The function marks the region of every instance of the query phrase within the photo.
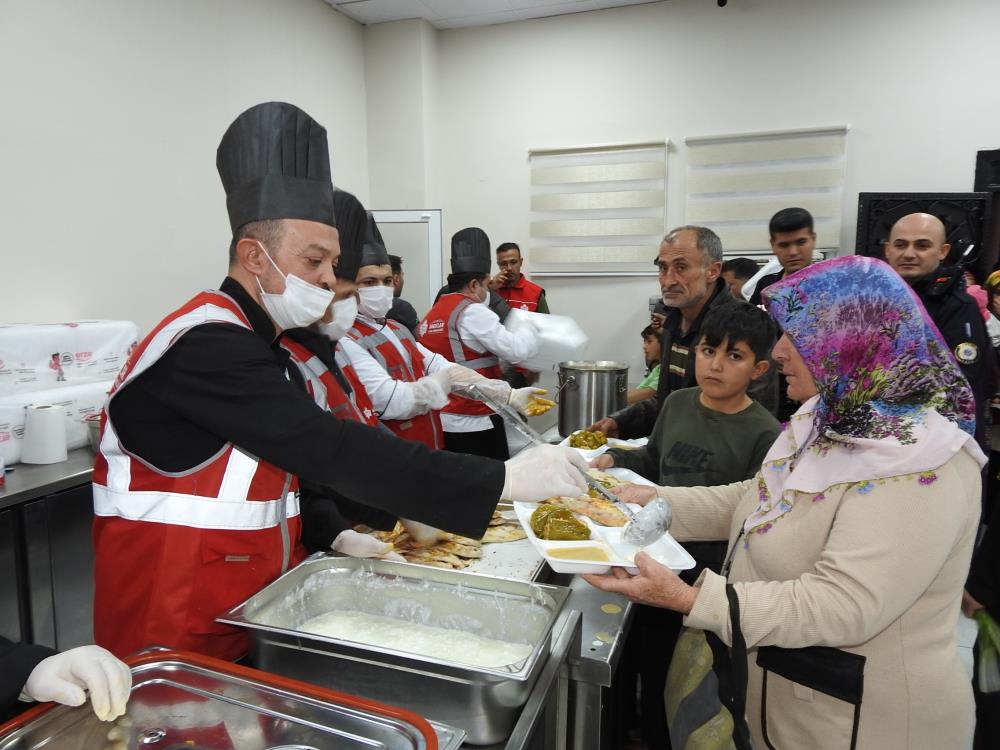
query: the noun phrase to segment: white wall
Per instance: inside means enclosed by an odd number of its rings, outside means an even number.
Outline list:
[[[408,20],[367,26],[364,31],[364,46],[370,179],[372,208],[387,209],[419,209],[432,207],[426,201],[429,130],[431,109],[429,99],[433,97],[437,33],[427,21]]]
[[[226,273],[229,233],[224,196],[215,168],[215,150],[224,131],[241,110],[265,100],[280,99],[301,106],[329,130],[334,179],[367,196],[368,184],[362,28],[319,0],[90,0],[4,0],[0,5],[0,91],[4,97],[0,125],[0,203],[4,224],[2,258],[3,301],[0,314],[2,322],[49,321],[77,318],[123,318],[135,320],[143,331],[199,289],[217,286]]]
[[[144,329],[195,290],[216,285],[225,272],[228,225],[213,158],[219,137],[238,112],[259,101],[280,97],[302,106],[330,130],[334,179],[375,208],[443,207],[445,237],[469,224],[483,225],[494,242],[528,240],[528,152],[530,148],[671,138],[676,145],[669,158],[668,226],[683,221],[684,136],[848,123],[850,127],[843,243],[852,243],[858,190],[971,190],[974,151],[999,142],[1000,98],[989,85],[989,31],[1000,26],[1000,4],[990,0],[882,0],[735,0],[722,10],[709,0],[683,0],[504,25],[438,32],[419,22],[363,29],[319,0],[1,0],[0,90],[4,98],[0,130],[0,201],[4,218],[1,321],[19,321],[98,317],[132,318]],[[645,323],[646,297],[656,293],[655,275],[636,279],[545,280],[553,310],[575,315],[592,335],[589,356],[627,358],[639,373],[638,331]]]
[[[439,32],[433,139],[435,157],[429,167],[429,202],[444,209],[445,236],[470,223],[484,227],[493,242],[528,240],[529,219],[528,149],[651,140],[668,137],[677,145],[668,160],[668,226],[682,223],[686,136],[850,124],[842,246],[853,245],[857,192],[900,190],[971,191],[976,150],[1000,143],[1000,103],[988,54],[991,30],[1000,28],[1000,4],[992,0],[956,0],[946,3],[923,0],[734,0],[722,10],[709,0],[673,0],[664,3],[480,28]],[[655,276],[630,280],[547,281],[552,310],[575,315],[592,335],[591,357],[632,357],[632,380],[638,370],[638,333],[645,321],[646,297],[657,292]]]

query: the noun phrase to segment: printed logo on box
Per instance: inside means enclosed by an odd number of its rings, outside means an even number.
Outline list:
[[[13,434],[16,439],[23,439],[24,433],[24,425],[18,425],[13,429]]]
[[[78,362],[84,362],[89,360],[93,357],[93,353],[90,351],[81,351],[75,353],[75,357]]]

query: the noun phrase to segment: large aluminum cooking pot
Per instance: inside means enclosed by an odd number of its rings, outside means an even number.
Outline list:
[[[560,435],[565,437],[626,406],[628,365],[622,362],[610,361],[581,361],[561,361],[558,374],[559,384],[557,399],[559,409],[558,426]]]

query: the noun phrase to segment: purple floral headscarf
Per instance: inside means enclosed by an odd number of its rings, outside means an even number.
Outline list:
[[[877,439],[894,435],[903,444],[912,441],[912,421],[930,407],[972,435],[975,427],[975,409],[972,391],[915,293],[885,262],[861,256],[846,256],[818,263],[767,288],[762,295],[768,310],[804,360],[817,385],[822,400],[815,412],[817,431],[822,434],[829,430],[846,437]]]
[[[923,485],[934,483],[936,470],[959,451],[967,451],[982,467],[986,460],[974,439],[974,403],[971,390],[915,294],[887,264],[873,258],[849,256],[815,264],[766,289],[763,294],[768,310],[799,352],[817,385],[818,392],[796,412],[765,456],[757,482],[759,505],[743,523],[747,533],[767,533],[780,518],[791,511],[804,492],[820,503],[832,487],[851,485],[862,495],[887,478],[911,477]]]

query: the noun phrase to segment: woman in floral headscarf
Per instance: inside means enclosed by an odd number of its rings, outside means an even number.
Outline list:
[[[970,683],[959,661],[954,636],[961,597],[980,513],[980,469],[986,459],[973,438],[974,404],[971,391],[912,290],[886,265],[879,260],[850,256],[819,263],[767,288],[764,301],[784,333],[772,352],[788,381],[788,395],[802,404],[770,450],[754,480],[713,488],[660,488],[673,510],[672,534],[681,541],[729,538],[732,561],[728,578],[739,600],[741,629],[748,649],[747,717],[756,748],[849,748],[852,743],[854,706],[770,672],[766,682],[766,701],[762,701],[763,672],[757,664],[760,647],[828,646],[865,657],[863,695],[855,747],[873,750],[962,748],[971,739],[973,702]],[[726,644],[732,643],[725,578],[706,570],[693,588],[641,552],[636,558],[640,575],[587,576],[595,586],[686,613],[685,625],[716,633]]]

